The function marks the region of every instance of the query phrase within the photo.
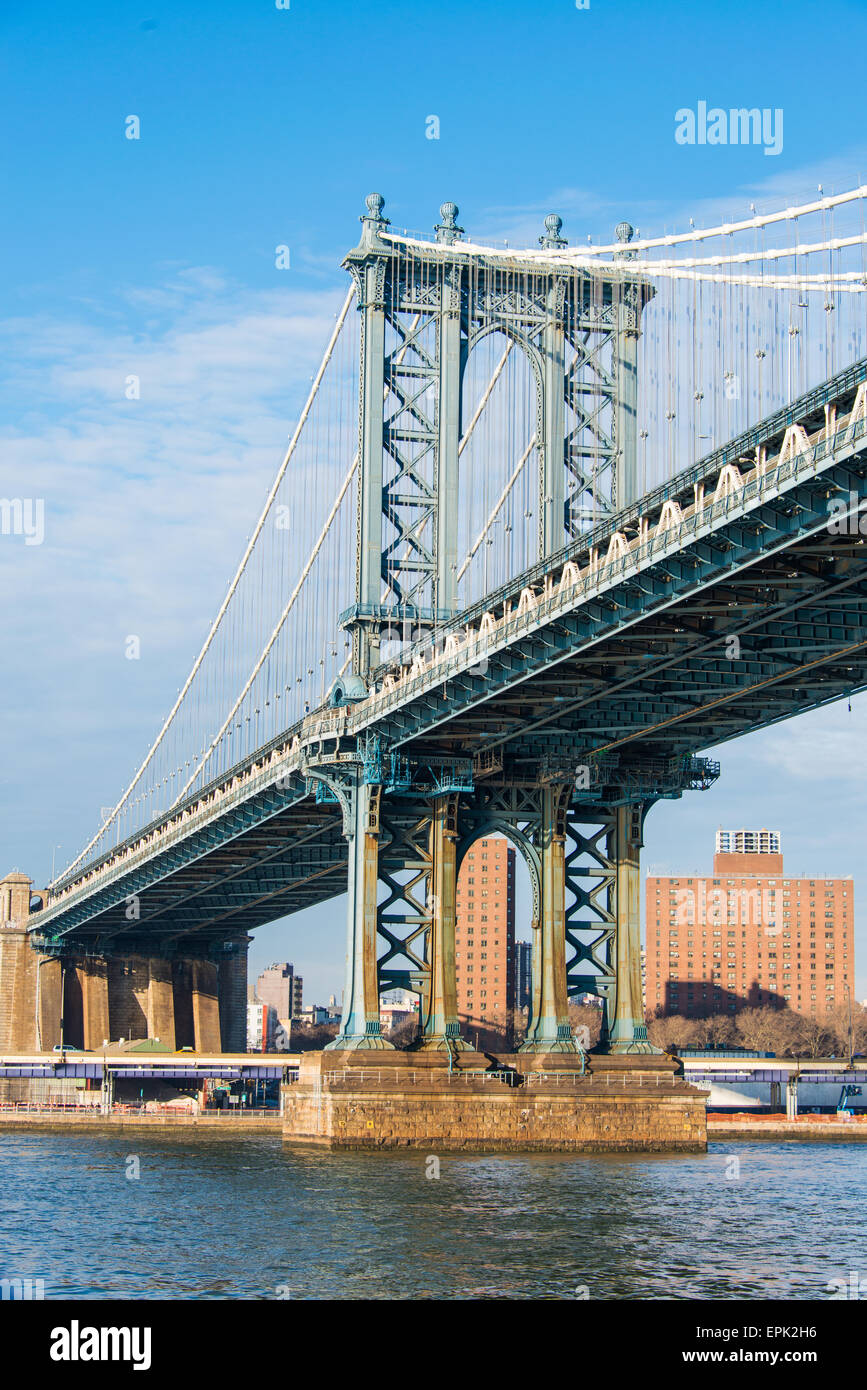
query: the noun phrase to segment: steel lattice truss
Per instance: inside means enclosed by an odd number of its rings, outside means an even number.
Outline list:
[[[586,809],[575,807],[570,809],[567,820],[566,879],[566,932],[567,950],[571,948],[566,964],[569,995],[587,992],[609,997],[614,987],[615,975],[612,956],[616,927],[614,896],[615,864],[610,856],[609,843],[614,824],[612,815],[601,812],[597,821],[588,824]]]
[[[383,447],[390,464],[382,485],[382,511],[385,523],[382,554],[382,574],[385,604],[406,613],[426,613],[435,608],[436,560],[435,556],[437,420],[438,345],[436,303],[420,305],[417,300],[387,314],[388,340],[384,365],[384,379],[387,392],[383,412]],[[436,295],[433,288],[425,298]]]

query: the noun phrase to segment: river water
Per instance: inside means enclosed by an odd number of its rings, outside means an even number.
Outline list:
[[[0,1133],[0,1272],[4,1278],[43,1278],[46,1298],[303,1299],[777,1299],[829,1300],[829,1283],[858,1271],[867,1286],[864,1197],[867,1187],[867,1146],[858,1144],[782,1143],[712,1145],[706,1156],[439,1156],[438,1165],[427,1154],[333,1154],[285,1148],[278,1137],[233,1138]]]

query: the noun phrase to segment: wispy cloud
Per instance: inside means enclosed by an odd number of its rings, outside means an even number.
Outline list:
[[[62,761],[65,779],[79,787],[79,826],[65,832],[87,838],[99,805],[109,803],[152,738],[216,610],[281,459],[343,296],[340,292],[247,292],[208,267],[176,269],[161,283],[132,290],[93,313],[84,304],[75,319],[45,316],[0,322],[0,346],[9,365],[0,381],[0,496],[45,499],[45,544],[26,548],[19,536],[0,536],[0,563],[9,729],[21,756],[7,760],[6,775],[21,787],[33,776],[53,778]],[[130,633],[141,637],[141,660],[126,661],[124,643]],[[93,758],[96,734],[102,757]]]

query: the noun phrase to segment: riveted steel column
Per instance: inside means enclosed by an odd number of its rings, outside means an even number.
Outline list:
[[[632,311],[622,304],[618,306],[617,363],[616,444],[617,449],[615,505],[617,509],[628,507],[638,499],[642,491],[639,478],[637,439],[638,379],[638,330],[629,326]]]
[[[428,960],[430,964],[429,987],[422,999],[421,1048],[443,1050],[465,1049],[469,1045],[461,1038],[457,1014],[457,997],[455,967],[455,937],[458,821],[458,796],[449,794],[434,801],[430,829],[431,872],[429,897],[430,925],[428,944]]]
[[[540,862],[541,876],[541,911],[533,952],[533,1013],[526,1040],[519,1051],[538,1052],[577,1052],[568,1016],[566,969],[565,906],[565,816],[571,789],[545,785],[541,790]]]
[[[348,837],[348,881],[346,979],[340,1030],[328,1047],[332,1049],[393,1049],[381,1034],[376,950],[378,869],[379,789],[365,784],[360,768],[354,775],[355,783],[351,791],[350,830]]]
[[[648,1042],[643,1008],[641,978],[640,905],[640,851],[643,835],[644,805],[617,806],[610,839],[609,858],[615,862],[614,902],[616,923],[615,950],[616,979],[613,1018],[607,1050],[611,1052],[654,1053],[660,1051]]]
[[[614,361],[616,392],[615,415],[615,441],[616,451],[614,501],[616,509],[628,507],[639,498],[643,490],[639,479],[637,426],[638,410],[638,350],[640,306],[642,302],[632,283],[622,282],[615,302],[617,329]],[[633,254],[626,249],[633,235],[633,228],[626,222],[617,225],[616,234],[624,250],[615,254],[615,259],[628,263]]]
[[[457,265],[445,265],[443,272],[439,321],[439,396],[436,480],[437,530],[437,561],[435,606],[437,619],[442,622],[457,611],[458,525],[458,454],[461,430],[461,379],[462,357],[461,318],[461,268]]]
[[[561,549],[565,539],[564,513],[565,501],[565,331],[564,325],[566,281],[553,278],[547,292],[547,321],[541,335],[543,363],[543,432],[540,465],[540,530],[539,543],[540,559]]]
[[[379,641],[377,625],[370,617],[371,609],[380,604],[382,593],[382,513],[385,365],[386,284],[389,249],[378,234],[388,225],[382,214],[383,198],[375,194],[367,199],[368,215],[362,219],[363,228],[359,260],[351,267],[356,282],[361,320],[360,347],[358,525],[356,568],[356,600],[363,619],[353,627],[353,671],[364,677],[379,658]]]

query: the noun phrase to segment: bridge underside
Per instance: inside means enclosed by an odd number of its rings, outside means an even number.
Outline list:
[[[437,697],[402,717],[404,739],[415,721],[420,732],[409,740],[414,750],[449,751],[484,762],[506,758],[517,774],[559,757],[575,763],[584,755],[615,755],[621,761],[696,753],[863,689],[867,681],[865,540],[859,536],[829,535],[826,530],[739,569],[634,623],[630,620],[634,589],[628,584],[610,600],[611,632],[602,643],[575,649],[574,617],[526,643],[537,654],[511,649],[502,659],[493,655],[486,677],[491,693],[478,701],[468,689],[465,707],[440,720]],[[643,576],[635,588],[646,594],[648,582],[669,582],[667,575]],[[448,697],[453,709],[461,694],[450,688]],[[522,661],[530,668],[525,678],[519,673]]]
[[[123,896],[115,891],[110,905],[77,926],[68,941],[76,950],[99,955],[208,956],[225,942],[263,924],[346,892],[346,843],[333,806],[319,806],[301,788],[298,800],[275,813],[267,803],[249,808],[245,824],[214,847],[190,859],[180,853],[181,867],[152,865],[147,885],[126,884]]]
[[[447,694],[450,710],[443,718],[440,693],[406,707],[388,732],[423,763],[426,751],[473,759],[481,774],[514,784],[536,782],[540,769],[574,768],[585,759],[601,767],[599,792],[604,796],[605,766],[632,766],[697,753],[867,687],[865,541],[859,536],[831,535],[825,530],[753,562],[643,618],[632,620],[629,591],[612,597],[607,616],[613,628],[602,643],[586,644],[576,631],[579,614],[490,660],[482,692],[452,684]],[[153,861],[143,884],[129,882],[111,905],[73,925],[75,946],[99,953],[206,954],[222,941],[346,891],[347,851],[338,807],[315,801],[299,782],[296,801],[276,812],[267,804],[250,806],[246,823],[215,847],[172,868]],[[586,811],[590,819],[595,799],[591,792]]]

